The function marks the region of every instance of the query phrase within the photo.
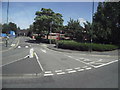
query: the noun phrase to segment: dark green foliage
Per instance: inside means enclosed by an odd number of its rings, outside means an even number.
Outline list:
[[[5,33],[9,33],[10,30],[17,32],[18,29],[20,29],[16,27],[18,26],[14,23],[10,22],[11,23],[7,24],[6,23],[2,25],[2,32]]]
[[[106,44],[101,44],[91,43],[93,44],[89,43],[81,43],[74,41],[70,40],[66,41],[68,40],[60,40],[58,43],[58,47],[60,48],[67,49],[76,50],[85,51],[89,51],[91,46],[92,46],[92,50],[95,51],[107,51],[114,50],[118,48],[118,46]]]

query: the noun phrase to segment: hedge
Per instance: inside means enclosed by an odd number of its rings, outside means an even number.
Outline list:
[[[75,50],[85,51],[89,51],[92,46],[92,50],[95,51],[109,51],[113,50],[118,49],[118,46],[114,45],[106,44],[101,44],[91,43],[93,44],[89,43],[81,43],[71,40],[60,40],[58,43],[58,48],[68,49]]]

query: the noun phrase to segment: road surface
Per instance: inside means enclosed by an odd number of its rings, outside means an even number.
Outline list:
[[[16,47],[11,49],[4,52],[2,52],[2,64],[1,66],[3,74],[3,88],[118,88],[118,57],[117,55],[111,56],[113,55],[100,55],[84,53],[71,53],[55,51],[47,48],[47,44],[31,42],[32,41],[30,38],[26,37],[18,37],[19,42],[17,46]],[[34,56],[33,58],[29,58],[29,52],[32,47],[34,50]]]

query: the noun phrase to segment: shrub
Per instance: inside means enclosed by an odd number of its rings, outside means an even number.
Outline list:
[[[91,43],[93,44],[89,43],[81,43],[71,40],[60,40],[58,43],[58,47],[60,48],[67,49],[76,50],[85,51],[89,51],[92,46],[92,50],[95,51],[107,51],[114,50],[118,48],[118,46],[106,44],[101,44]]]

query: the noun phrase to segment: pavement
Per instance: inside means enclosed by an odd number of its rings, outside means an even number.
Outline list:
[[[39,43],[34,41],[36,40],[31,40],[31,38],[27,37],[19,37],[17,46],[14,46],[16,47],[8,50],[9,51],[2,52],[3,56],[2,57],[2,66],[0,66],[2,69],[3,75],[2,73],[3,88],[118,88],[118,60],[117,51],[114,51],[109,54],[96,54],[87,52],[73,51],[68,52],[66,50],[58,51],[61,49],[49,48],[50,44]],[[33,48],[34,52],[34,56],[33,58],[29,58],[31,48]],[[115,54],[111,54],[115,52],[117,53]]]

